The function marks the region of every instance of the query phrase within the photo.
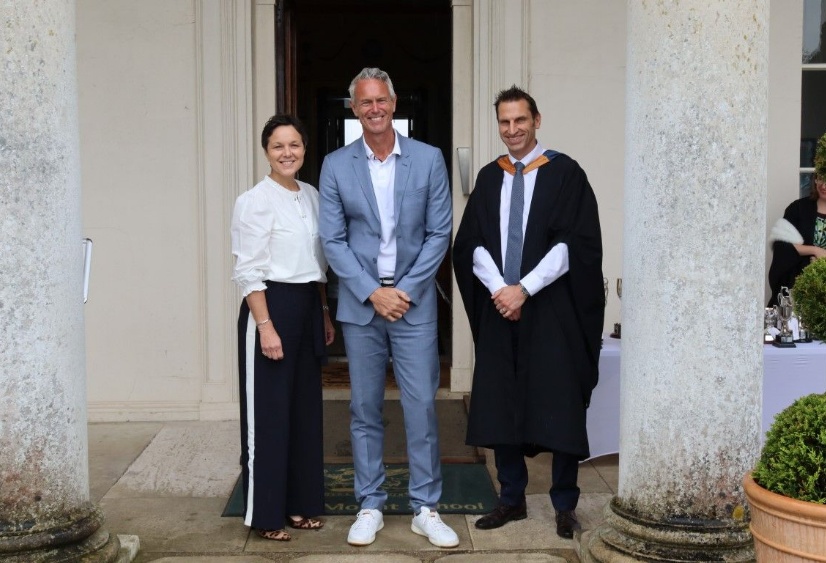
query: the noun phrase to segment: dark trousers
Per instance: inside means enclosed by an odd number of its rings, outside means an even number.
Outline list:
[[[321,360],[323,352],[323,322],[320,298],[316,283],[292,284],[267,281],[266,295],[269,315],[280,336],[284,352],[284,359],[276,361],[262,355],[258,332],[246,301],[242,302],[238,323],[239,345],[239,383],[241,418],[241,458],[245,507],[244,524],[257,529],[284,529],[287,515],[318,516],[324,509]]]
[[[494,446],[495,462],[498,480],[501,486],[500,497],[500,503],[511,506],[520,505],[525,501],[525,492],[528,482],[528,472],[522,448],[513,445]],[[577,485],[578,467],[579,463],[576,457],[560,452],[554,452],[552,462],[552,484],[549,492],[552,505],[557,512],[574,510],[577,506],[580,490]]]

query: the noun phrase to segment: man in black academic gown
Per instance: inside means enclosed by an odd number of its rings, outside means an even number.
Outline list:
[[[516,86],[498,93],[495,105],[500,136],[509,153],[480,169],[455,239],[453,265],[475,341],[475,363],[467,437],[468,445],[493,448],[501,490],[498,508],[476,521],[476,528],[491,529],[526,517],[525,490],[529,478],[524,457],[545,451],[553,452],[551,500],[556,512],[557,535],[570,539],[578,525],[575,512],[580,490],[577,485],[578,462],[590,456],[586,428],[586,410],[598,378],[598,362],[604,313],[601,234],[596,199],[585,173],[572,158],[554,151],[544,151],[535,137],[542,121],[535,100]]]

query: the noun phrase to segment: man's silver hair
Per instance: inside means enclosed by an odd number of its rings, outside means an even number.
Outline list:
[[[351,101],[354,97],[356,83],[362,80],[374,79],[382,81],[387,85],[391,99],[395,100],[396,96],[391,79],[385,71],[375,67],[365,67],[354,77],[349,86],[349,93]]]

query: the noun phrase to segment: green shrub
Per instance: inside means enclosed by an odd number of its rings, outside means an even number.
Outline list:
[[[826,340],[826,259],[818,259],[806,266],[797,278],[791,291],[795,310],[815,338],[822,341]]]
[[[777,415],[767,435],[760,459],[752,475],[755,481],[765,489],[790,498],[822,504],[826,504],[826,394],[813,394],[801,398]]]

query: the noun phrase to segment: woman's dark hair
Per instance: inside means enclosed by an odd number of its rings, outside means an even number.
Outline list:
[[[539,115],[539,111],[536,102],[533,97],[523,90],[515,85],[514,85],[509,88],[501,91],[497,94],[494,105],[496,114],[498,119],[498,108],[501,102],[515,102],[520,100],[524,100],[528,103],[531,114],[534,119]]]
[[[266,152],[269,140],[275,128],[282,126],[293,126],[300,135],[306,149],[308,142],[308,135],[306,129],[301,121],[297,117],[286,114],[278,114],[273,116],[268,120],[263,129],[261,135],[261,146]]]

